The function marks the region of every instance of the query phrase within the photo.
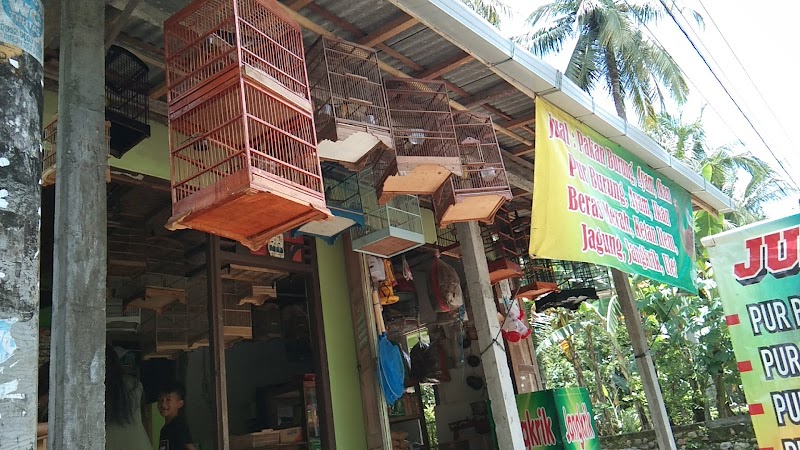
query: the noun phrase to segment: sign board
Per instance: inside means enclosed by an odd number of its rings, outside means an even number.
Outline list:
[[[727,323],[759,448],[779,450],[800,450],[800,285],[800,214],[780,219],[765,221],[705,238],[702,242],[708,249],[726,317]]]
[[[600,450],[599,437],[594,420],[593,411],[588,392],[585,388],[562,388],[516,395],[517,404],[522,430],[526,450]]]
[[[694,225],[689,193],[616,144],[542,99],[536,98],[536,151],[530,247],[530,253],[537,257],[585,262],[614,267],[624,272],[638,274],[696,293],[694,265]]]
[[[41,0],[0,0],[0,60],[13,59],[18,52],[16,49],[23,51],[35,58],[39,63],[43,63],[43,42],[44,38],[43,15],[43,6]]]

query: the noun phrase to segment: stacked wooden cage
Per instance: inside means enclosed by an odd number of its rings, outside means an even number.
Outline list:
[[[311,96],[313,103],[320,159],[335,161],[354,171],[360,170],[366,165],[370,153],[378,147],[394,147],[386,95],[377,54],[374,49],[340,40],[322,36],[311,47],[306,55]]]
[[[329,244],[333,244],[339,236],[354,226],[364,226],[364,216],[359,188],[359,182],[358,173],[350,171],[337,163],[324,162],[322,166],[326,203],[333,216],[332,219],[321,221],[310,222],[300,227],[293,233],[295,236],[301,234],[322,239]]]
[[[447,90],[444,82],[406,78],[387,78],[385,82],[394,138],[395,150],[391,158],[376,167],[381,174],[381,181],[378,186],[381,192],[380,199],[385,202],[393,195],[409,194],[414,195],[433,195],[449,178],[451,174],[462,175],[461,159]]]
[[[105,87],[106,119],[111,123],[110,134],[110,151],[113,156],[120,158],[128,151],[150,136],[150,127],[148,123],[149,105],[149,66],[131,52],[119,46],[113,45],[107,51],[105,59]]]
[[[298,24],[273,0],[197,0],[164,22],[165,60],[168,94],[173,215],[168,224],[169,229],[191,228],[236,240],[253,250],[259,249],[272,237],[311,221],[330,217],[326,207],[303,49],[302,32]]]
[[[493,224],[482,225],[482,236],[490,277],[490,282],[494,284],[502,280],[517,279],[522,276],[522,270],[519,263],[520,257],[527,249],[522,246],[518,227],[519,217],[513,212],[503,209],[497,213]]]
[[[512,196],[499,146],[491,118],[466,112],[454,112],[453,117],[463,173],[461,176],[453,175],[442,185],[433,197],[433,203],[437,221],[441,227],[458,222],[480,221],[486,223],[491,223],[496,213],[505,202],[511,200]]]
[[[52,119],[50,123],[44,127],[42,139],[42,186],[47,187],[55,184],[56,180],[57,164],[56,166],[57,149],[58,115],[56,114]],[[111,122],[105,121],[105,129],[104,142],[107,154],[110,154],[111,130]],[[107,160],[106,167],[106,183],[111,181],[110,167]]]
[[[422,217],[418,197],[410,195],[399,195],[392,197],[384,204],[379,204],[378,189],[379,181],[382,177],[374,168],[374,164],[371,164],[358,173],[359,189],[364,215],[364,225],[360,228],[351,229],[353,250],[363,253],[385,258],[388,258],[421,246],[425,243]],[[391,150],[380,150],[373,156],[373,160],[381,160],[383,155]]]

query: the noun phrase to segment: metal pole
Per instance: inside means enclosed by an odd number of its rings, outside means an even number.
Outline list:
[[[481,351],[486,385],[489,395],[499,448],[512,450],[525,449],[512,380],[505,353],[504,342],[500,332],[500,325],[497,319],[497,313],[479,226],[476,222],[455,224],[461,248],[468,295],[471,303],[472,314],[478,336],[478,343]]]
[[[39,180],[41,176],[41,120],[43,99],[42,32],[42,4],[34,0],[25,4],[33,8],[29,16],[16,15],[8,11],[0,10],[0,83],[0,256],[0,362],[0,447],[35,448],[36,433],[39,302],[39,236],[41,193]]]
[[[620,305],[631,341],[639,373],[641,377],[659,449],[664,450],[676,450],[676,446],[654,365],[647,340],[642,327],[641,316],[636,305],[628,274],[612,268],[611,270]]]
[[[59,88],[59,110],[56,151],[53,305],[49,423],[48,443],[51,449],[105,448],[105,380],[107,233],[106,183],[107,148],[105,136],[104,85],[104,36],[105,0],[63,0],[61,18]]]

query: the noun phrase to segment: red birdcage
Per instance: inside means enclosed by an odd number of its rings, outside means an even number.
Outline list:
[[[282,13],[280,6],[271,0],[206,0],[195,2],[165,22],[166,63],[170,108],[169,116],[173,215],[168,224],[169,229],[191,228],[239,241],[253,250],[260,248],[272,237],[311,221],[331,217],[325,202],[302,46],[302,34],[298,25]]]
[[[482,235],[490,276],[490,282],[494,284],[503,280],[520,278],[523,274],[519,262],[520,256],[528,250],[521,245],[520,226],[526,220],[512,212],[502,209],[496,214],[495,221],[482,227]]]
[[[493,127],[491,118],[466,112],[454,112],[453,117],[460,153],[463,176],[452,175],[432,197],[437,221],[441,227],[458,222],[479,221],[491,224],[495,215],[502,205],[513,198],[509,185],[499,145]]]
[[[386,181],[379,187],[381,200],[386,201],[393,195],[407,194],[416,195],[433,195],[452,174],[463,175],[461,161],[448,93],[444,82],[403,78],[389,78],[385,81],[394,138],[395,157],[386,167],[382,178]]]
[[[306,54],[311,95],[314,109],[320,159],[338,162],[352,171],[358,171],[366,165],[370,152],[379,147],[394,147],[390,125],[386,94],[376,51],[370,48],[344,41],[321,36]]]

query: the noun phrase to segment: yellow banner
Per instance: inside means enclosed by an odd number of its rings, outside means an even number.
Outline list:
[[[542,99],[536,98],[535,170],[530,253],[536,257],[587,262],[614,267],[628,273],[636,273],[695,293],[693,220],[689,193],[616,144]]]

